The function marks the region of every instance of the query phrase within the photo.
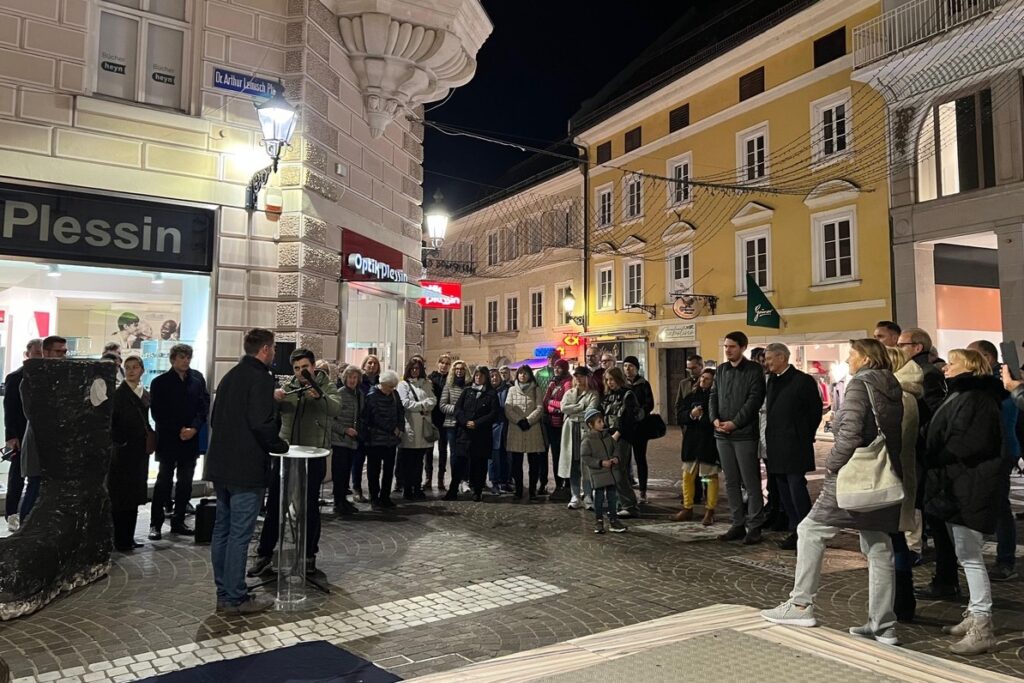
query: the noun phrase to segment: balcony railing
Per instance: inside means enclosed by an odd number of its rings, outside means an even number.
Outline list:
[[[911,1],[879,16],[855,28],[853,32],[854,58],[855,68],[859,68],[929,39],[992,11],[1007,0],[911,0]]]

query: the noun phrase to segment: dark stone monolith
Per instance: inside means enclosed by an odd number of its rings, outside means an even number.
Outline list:
[[[107,574],[112,547],[110,505],[105,480],[111,457],[110,424],[116,367],[113,363],[81,360],[34,359],[26,361],[21,391],[42,476],[39,498],[16,534],[0,540],[0,621],[35,612],[65,591],[87,584]]]

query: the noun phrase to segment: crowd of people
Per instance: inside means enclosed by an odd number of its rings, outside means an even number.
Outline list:
[[[317,501],[330,470],[335,515],[355,515],[361,502],[382,513],[396,506],[391,496],[418,502],[434,491],[448,501],[510,495],[515,502],[529,502],[562,497],[569,510],[592,509],[596,534],[626,532],[622,519],[639,516],[648,496],[647,442],[662,435],[651,388],[636,357],[591,351],[578,367],[554,358],[546,385],[530,367],[474,367],[444,354],[429,374],[423,356],[412,356],[400,376],[369,354],[359,366],[334,367],[301,347],[290,355],[292,377],[279,388],[273,375],[274,334],[257,328],[244,335],[245,356],[221,379],[211,411],[206,379],[190,366],[193,349],[182,343],[170,350],[171,368],[143,389],[141,358],[104,350],[119,367],[111,429],[113,453],[109,478],[115,547],[125,553],[140,545],[134,538],[138,507],[147,503],[148,458],[155,450],[160,468],[152,498],[150,540],[160,539],[168,510],[171,534],[193,535],[186,523],[194,469],[210,416],[204,478],[214,484],[218,506],[212,544],[218,610],[244,614],[270,607],[268,598],[250,593],[244,579],[271,571],[277,539],[278,487],[267,485],[280,475],[280,454],[291,444],[330,449],[331,458],[310,461],[308,498]],[[914,619],[917,598],[959,598],[958,562],[966,574],[969,603],[962,622],[944,630],[960,639],[950,648],[957,654],[978,654],[994,647],[990,580],[1015,579],[1016,526],[1009,499],[1009,477],[1020,456],[1019,411],[1024,410],[1024,386],[999,364],[995,345],[982,339],[939,360],[927,332],[882,321],[871,338],[851,340],[845,396],[832,422],[834,438],[821,491],[812,504],[805,475],[816,469],[814,446],[824,410],[817,381],[790,364],[790,350],[780,342],[752,350],[742,331],[725,335],[723,363],[708,368],[700,356],[690,356],[673,404],[682,433],[681,509],[671,517],[680,523],[695,519],[695,506],[703,500],[702,525],[714,525],[723,473],[729,525],[719,541],[758,544],[767,528],[788,530],[779,547],[797,552],[796,578],[788,601],[761,614],[776,623],[813,627],[825,545],[841,529],[856,529],[869,566],[868,623],[850,633],[895,645],[895,623]],[[7,450],[13,454],[6,513],[12,530],[29,514],[39,486],[38,462],[20,401],[20,369],[6,378],[5,411]],[[842,508],[836,491],[840,471],[878,441],[904,493],[900,502],[870,512]],[[320,532],[320,506],[308,505],[306,571],[315,574]],[[930,537],[935,550],[935,574],[929,585],[914,587],[912,573]],[[62,358],[67,343],[58,337],[30,341],[24,357]],[[987,570],[982,558],[983,535],[993,533],[998,541],[997,565]],[[261,509],[266,513],[254,562],[247,567],[248,547]]]

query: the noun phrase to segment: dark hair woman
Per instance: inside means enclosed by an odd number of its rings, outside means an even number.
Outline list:
[[[641,418],[641,408],[636,396],[630,388],[628,381],[622,369],[617,367],[606,368],[603,378],[607,389],[601,403],[608,431],[615,443],[615,451],[616,467],[619,471],[616,481],[620,517],[638,516],[637,498],[630,483],[630,468],[632,457],[631,440],[635,437],[637,427]]]
[[[139,506],[146,504],[148,496],[147,484],[149,465],[150,442],[155,443],[155,439],[149,423],[149,395],[142,385],[143,364],[139,357],[132,356],[124,360],[125,379],[114,393],[111,423],[111,437],[113,444],[113,454],[107,481],[112,507],[115,548],[122,552],[128,552],[143,545],[133,540]]]
[[[969,604],[959,624],[942,628],[945,633],[963,638],[949,648],[954,654],[975,655],[987,652],[996,646],[992,623],[992,602],[990,581],[983,558],[984,534],[995,532],[999,503],[1009,496],[1009,483],[1002,451],[1001,403],[1009,394],[992,374],[988,361],[977,351],[965,349],[950,350],[944,372],[947,379],[948,396],[933,415],[928,427],[924,454],[925,474],[924,513],[945,522],[952,538],[957,558],[965,573],[970,593]]]
[[[492,432],[491,428],[497,419],[499,408],[499,400],[497,394],[491,385],[489,369],[482,365],[475,369],[472,382],[462,393],[457,404],[455,414],[457,425],[456,447],[468,460],[469,480],[473,493],[474,501],[480,502],[486,477],[488,461],[491,455]],[[444,500],[456,500],[458,492],[458,471],[453,471],[454,477]]]

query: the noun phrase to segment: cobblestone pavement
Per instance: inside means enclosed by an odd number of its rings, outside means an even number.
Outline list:
[[[590,513],[567,510],[564,502],[514,503],[510,496],[485,496],[483,503],[431,501],[402,505],[388,515],[366,511],[343,521],[325,513],[319,565],[333,586],[330,596],[315,595],[310,611],[237,617],[217,616],[208,548],[168,537],[128,556],[117,554],[109,577],[63,597],[35,615],[0,625],[0,652],[15,680],[124,680],[316,637],[330,640],[407,678],[457,668],[463,665],[714,604],[775,606],[790,590],[795,557],[774,544],[783,534],[770,534],[766,543],[752,547],[716,542],[700,524],[669,524],[667,515],[678,508],[678,435],[673,433],[650,447],[652,490],[641,520],[629,520],[630,534],[594,536]],[[836,629],[864,622],[868,577],[854,534],[840,534],[830,552],[817,605],[820,621]],[[1002,673],[1024,676],[1024,583],[993,583],[995,620],[1002,647],[997,653],[961,661]],[[957,621],[963,605],[952,602],[919,603],[919,622],[899,629],[906,647],[951,659],[940,625]],[[919,583],[930,578],[929,565],[917,569]],[[812,494],[820,484],[820,474],[812,477]],[[829,445],[819,443],[819,462]],[[724,490],[718,512],[725,513]],[[148,520],[140,519],[140,535]]]

